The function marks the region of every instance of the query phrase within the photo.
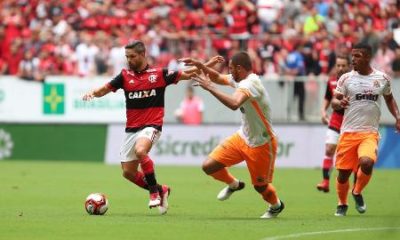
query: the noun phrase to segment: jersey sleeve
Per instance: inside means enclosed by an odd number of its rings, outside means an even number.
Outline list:
[[[325,93],[324,98],[326,100],[330,102],[331,101],[333,96],[332,95],[332,91],[331,93],[330,86],[329,82],[328,80]]]
[[[107,85],[108,88],[114,92],[121,88],[123,88],[123,75],[121,70],[121,73],[120,73],[111,80]]]
[[[242,80],[244,81],[239,82],[237,89],[240,91],[241,91],[247,95],[249,97],[257,98],[260,94],[258,90],[257,92],[257,89],[252,82],[253,81],[246,80]]]
[[[391,84],[391,79],[388,75],[384,74],[383,76],[385,80],[385,84],[383,90],[383,95],[390,95],[392,93]]]
[[[162,74],[163,78],[165,81],[166,85],[175,84],[177,83],[179,78],[182,73],[181,71],[176,71],[168,70],[167,68],[163,68],[162,70]]]
[[[340,93],[346,96],[347,94],[346,80],[347,80],[349,76],[347,75],[349,74],[343,74],[339,79],[337,83],[337,85],[335,91],[336,92]]]

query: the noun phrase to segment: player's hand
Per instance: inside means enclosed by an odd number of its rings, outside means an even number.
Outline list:
[[[182,58],[177,60],[180,62],[186,63],[184,64],[187,66],[195,66],[197,67],[203,64],[199,61],[195,59],[191,58]]]
[[[194,75],[196,76],[190,78],[196,82],[192,85],[195,86],[201,86],[202,88],[206,90],[210,90],[212,87],[212,82],[209,77],[210,76],[206,75],[201,76],[198,74]]]
[[[350,98],[345,96],[340,100],[340,105],[343,109],[347,109],[348,105],[349,107],[349,102]]]
[[[89,101],[93,99],[95,97],[93,91],[87,93],[82,97],[83,101]]]
[[[225,61],[224,57],[223,57],[219,55],[213,57],[208,61],[212,62],[221,63]]]
[[[397,118],[395,126],[396,131],[395,129],[396,134],[397,133],[400,133],[400,118]]]

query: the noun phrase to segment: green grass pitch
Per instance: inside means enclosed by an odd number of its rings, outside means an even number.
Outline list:
[[[276,219],[265,220],[257,218],[265,211],[267,206],[253,189],[246,168],[232,168],[233,174],[247,183],[247,187],[242,191],[234,194],[228,201],[220,202],[215,197],[223,185],[204,174],[199,167],[157,166],[158,181],[171,185],[170,209],[167,215],[161,217],[156,209],[147,209],[148,194],[122,178],[120,166],[109,166],[99,163],[45,162],[21,161],[0,161],[0,239],[45,239],[158,239],[199,239],[203,240],[216,239],[317,239],[400,239],[400,170],[375,170],[373,177],[364,194],[368,209],[364,215],[357,214],[353,200],[349,199],[350,208],[346,217],[339,218],[333,216],[337,200],[333,184],[331,184],[332,192],[325,194],[316,191],[315,185],[320,179],[320,169],[276,169],[274,183],[281,198],[286,204],[286,210]],[[84,200],[90,192],[103,192],[108,196],[110,203],[109,211],[103,216],[89,216],[84,209]]]

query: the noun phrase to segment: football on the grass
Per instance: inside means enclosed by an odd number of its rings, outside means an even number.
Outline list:
[[[93,215],[102,215],[106,213],[108,209],[108,200],[104,194],[100,193],[91,193],[86,199],[85,204],[85,208],[88,214]]]

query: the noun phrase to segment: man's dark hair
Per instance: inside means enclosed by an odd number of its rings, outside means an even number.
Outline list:
[[[353,46],[353,49],[362,49],[368,54],[371,56],[372,54],[372,48],[369,44],[362,42],[358,43]]]
[[[238,65],[242,66],[245,70],[250,71],[252,70],[252,63],[249,54],[246,52],[242,51],[235,54],[234,54],[231,60],[233,65]]]
[[[342,59],[346,60],[346,61],[350,66],[351,62],[349,55],[345,54],[339,54],[335,57],[338,59]]]
[[[133,49],[135,52],[140,53],[145,53],[146,49],[144,43],[142,41],[136,40],[130,43],[125,46],[125,49]]]

